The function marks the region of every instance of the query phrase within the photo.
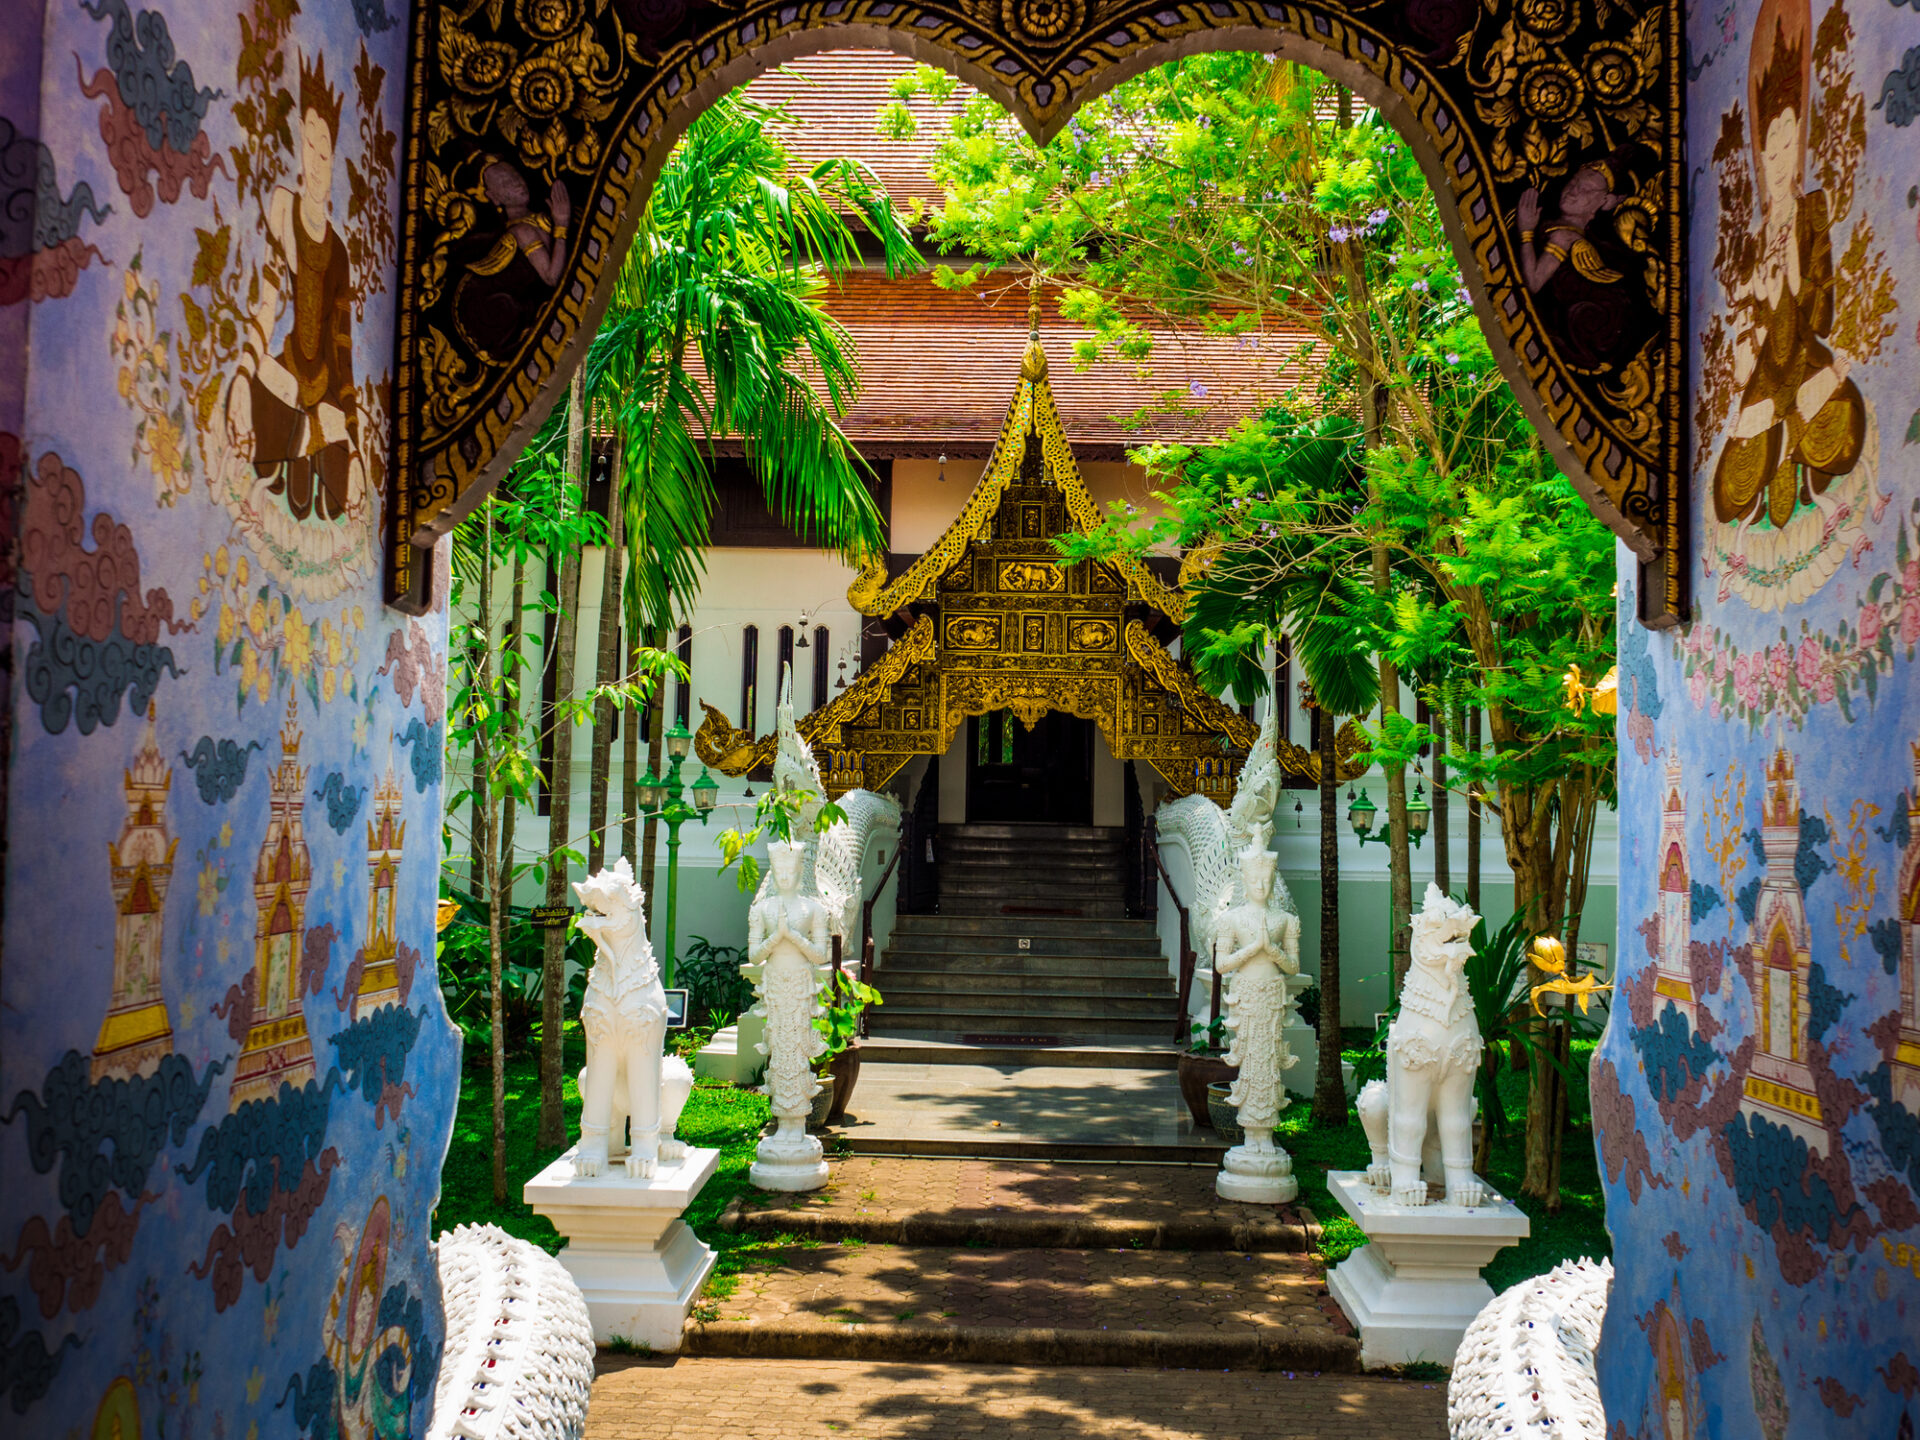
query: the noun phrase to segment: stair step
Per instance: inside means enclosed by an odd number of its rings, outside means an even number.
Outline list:
[[[1158,932],[1154,921],[1122,917],[1093,920],[1078,917],[957,915],[944,913],[935,915],[913,914],[896,916],[894,931],[896,945],[905,937],[974,935],[979,936],[1032,937],[1037,947],[1042,938],[1128,939],[1144,940],[1158,947]]]
[[[1016,993],[1044,998],[1059,995],[1098,995],[1124,998],[1173,999],[1174,983],[1165,973],[1122,976],[1099,974],[1022,973],[1004,970],[951,970],[923,969],[888,964],[876,970],[876,982],[889,998],[910,993]]]
[[[1030,1024],[1044,1030],[1053,1019],[1109,1016],[1128,1019],[1154,1019],[1162,1016],[1170,1028],[1177,1009],[1170,987],[1166,993],[1129,993],[967,989],[963,990],[924,986],[888,989],[880,985],[888,1009],[942,1009],[954,1005],[970,1012],[1019,1017],[1022,1025]]]
[[[1121,827],[1060,825],[1054,824],[1008,822],[1004,823],[974,823],[938,826],[937,835],[942,838],[987,839],[1022,841],[1038,844],[1064,840],[1081,841],[1102,841],[1118,845],[1123,843],[1125,832]]]
[[[710,1307],[716,1318],[687,1323],[683,1354],[985,1363],[1354,1371],[1360,1347],[1327,1298],[1318,1263],[1311,1255],[1133,1249],[1019,1250],[907,1246],[883,1249],[813,1243],[766,1254],[776,1265],[746,1270],[733,1293]]]
[[[1105,1014],[1033,1016],[1029,1010],[1003,1011],[970,1007],[908,1007],[889,1003],[874,1020],[884,1019],[890,1032],[932,1032],[972,1034],[1024,1034],[1136,1036],[1157,1040],[1168,1039],[1176,1016],[1170,1004],[1161,1016],[1120,1016]]]
[[[1076,1036],[1070,1045],[1026,1047],[1010,1041],[1004,1044],[967,1043],[960,1038],[966,1032],[925,1030],[895,1036],[884,1029],[887,1013],[884,1008],[870,1013],[873,1023],[881,1029],[861,1042],[863,1062],[878,1063],[978,1065],[1017,1068],[1033,1067],[1173,1070],[1178,1068],[1179,1050],[1166,1035],[1144,1037],[1097,1034]]]
[[[1085,953],[1051,954],[1036,952],[983,952],[979,950],[932,951],[915,948],[888,949],[882,953],[877,968],[880,973],[918,973],[930,976],[957,973],[989,973],[1063,978],[1083,975],[1090,978],[1150,981],[1172,978],[1164,960],[1157,956],[1119,956],[1095,949]]]
[[[1083,920],[1117,920],[1127,918],[1124,903],[1120,898],[1066,901],[1045,897],[959,895],[941,899],[941,913],[957,917],[988,918],[1005,916],[1012,918]]]
[[[878,948],[884,963],[894,957],[943,957],[964,955],[1025,960],[1047,958],[1057,960],[1140,963],[1166,964],[1163,951],[1156,943],[1118,938],[1080,940],[1041,935],[991,936],[960,934],[900,936]],[[1024,938],[1030,943],[1022,950],[1017,941]]]

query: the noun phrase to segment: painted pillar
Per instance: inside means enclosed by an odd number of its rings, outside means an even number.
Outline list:
[[[390,0],[335,5],[106,0],[39,6],[0,32],[0,176],[0,296],[0,521],[7,601],[0,699],[6,837],[0,1002],[0,1402],[12,1434],[394,1436],[423,1433],[443,1335],[428,1241],[457,1089],[458,1044],[439,997],[433,960],[447,622],[401,619],[381,607],[377,537],[389,438],[404,9]]]

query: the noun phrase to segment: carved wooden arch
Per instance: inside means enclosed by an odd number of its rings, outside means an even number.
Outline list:
[[[475,0],[413,7],[404,167],[393,492],[388,509],[388,595],[397,608],[418,612],[428,606],[426,550],[486,494],[553,404],[597,324],[652,182],[675,142],[709,101],[772,65],[826,48],[889,48],[946,68],[1007,106],[1039,140],[1051,138],[1083,102],[1156,63],[1205,49],[1262,49],[1307,63],[1379,106],[1421,159],[1497,358],[1550,449],[1592,507],[1643,562],[1643,620],[1659,626],[1681,618],[1685,577],[1684,316],[1681,6],[1666,0],[1636,10],[1614,0],[1360,0],[1309,5],[1248,0],[951,0]],[[1519,196],[1531,186],[1543,192],[1545,226],[1570,178],[1605,179],[1609,202],[1562,265],[1561,287],[1530,292],[1517,261]],[[550,229],[546,198],[558,182],[572,200],[564,264],[549,287],[504,240]],[[1597,354],[1595,316],[1628,329]],[[516,189],[531,198],[514,232]]]

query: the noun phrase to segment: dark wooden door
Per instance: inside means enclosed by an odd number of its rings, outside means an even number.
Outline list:
[[[1009,710],[973,717],[969,722],[967,819],[973,823],[1045,823],[1087,825],[1091,823],[1094,722],[1067,714],[1049,711],[1029,730]]]

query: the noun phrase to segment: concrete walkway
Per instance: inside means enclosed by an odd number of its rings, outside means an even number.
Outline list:
[[[589,1440],[978,1440],[982,1437],[1045,1436],[1049,1440],[1440,1440],[1445,1434],[1445,1385],[1353,1376],[1180,1370],[1002,1366],[846,1361],[695,1358],[644,1360],[602,1353],[586,1431]]]
[[[1222,1147],[1211,1129],[1195,1130],[1180,1095],[1174,1069],[1045,1064],[1043,1053],[1027,1064],[984,1064],[864,1062],[844,1126],[838,1128],[857,1152],[942,1154],[964,1146],[977,1155],[1045,1150],[1091,1159],[1096,1147],[1112,1147],[1111,1158],[1138,1159],[1172,1158],[1182,1150],[1201,1160],[1216,1157]]]
[[[888,1155],[859,1155],[833,1159],[830,1183],[822,1190],[792,1195],[751,1191],[731,1204],[720,1220],[723,1228],[736,1233],[826,1241],[859,1240],[900,1245],[1011,1248],[1235,1250],[1241,1252],[1305,1252],[1317,1246],[1317,1224],[1304,1207],[1243,1204],[1218,1197],[1213,1164],[1113,1164],[967,1158],[928,1160]]]

